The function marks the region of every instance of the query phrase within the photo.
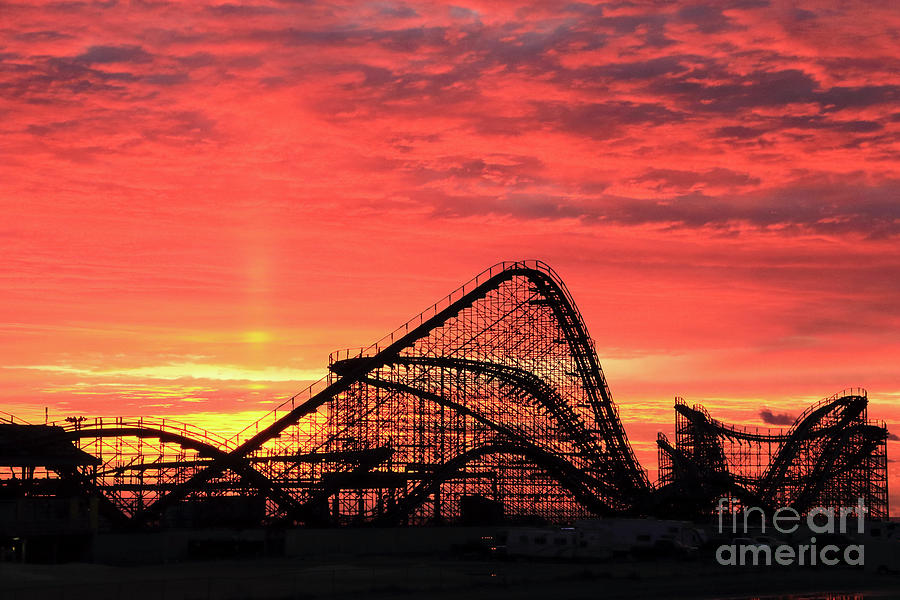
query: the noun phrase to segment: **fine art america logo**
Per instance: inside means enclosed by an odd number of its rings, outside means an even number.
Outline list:
[[[730,544],[723,544],[716,550],[716,559],[719,564],[728,566],[743,565],[781,565],[815,566],[820,565],[834,566],[841,564],[853,566],[864,566],[864,544],[844,544],[840,547],[832,543],[817,545],[816,535],[846,534],[855,527],[856,533],[863,534],[865,530],[864,515],[867,510],[861,497],[855,507],[817,507],[810,510],[804,519],[794,508],[783,507],[774,511],[771,518],[772,530],[785,536],[796,533],[804,520],[810,534],[808,540],[795,546],[785,543],[762,543],[749,538],[734,538]],[[757,513],[761,533],[767,533],[767,514],[761,507],[746,507],[739,511],[726,509],[729,499],[721,498],[718,503],[718,532],[722,535],[725,531],[725,512],[731,513],[731,533],[747,535],[750,528],[750,518]]]

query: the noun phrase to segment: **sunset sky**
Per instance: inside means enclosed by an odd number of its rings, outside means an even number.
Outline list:
[[[900,15],[896,2],[546,2],[464,1],[458,3],[274,1],[230,3],[110,1],[0,3],[0,410],[35,420],[73,415],[170,415],[224,432],[238,428],[324,374],[330,350],[367,345],[496,261],[539,258],[551,264],[567,283],[587,322],[627,429],[643,465],[656,470],[655,433],[673,431],[672,396],[702,403],[721,420],[761,426],[789,421],[811,402],[853,385],[869,389],[870,414],[900,434]],[[900,467],[890,463],[894,515],[899,511]],[[900,442],[890,441],[889,458],[898,456]]]

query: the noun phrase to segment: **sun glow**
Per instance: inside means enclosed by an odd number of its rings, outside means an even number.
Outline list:
[[[274,337],[271,333],[261,330],[254,330],[252,331],[247,331],[243,333],[243,341],[250,344],[264,344],[272,341]]]

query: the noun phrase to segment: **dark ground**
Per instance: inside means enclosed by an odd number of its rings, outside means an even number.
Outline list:
[[[0,600],[88,599],[95,600],[200,600],[352,598],[427,598],[475,600],[505,598],[559,599],[718,598],[800,598],[814,600],[900,599],[900,576],[876,574],[849,568],[720,567],[705,557],[687,562],[672,560],[606,563],[568,563],[500,560],[456,557],[333,557],[329,560],[257,559],[192,562],[134,567],[117,567],[89,564],[44,565],[0,563]]]

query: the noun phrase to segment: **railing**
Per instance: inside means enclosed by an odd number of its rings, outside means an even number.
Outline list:
[[[31,423],[12,414],[8,413],[4,411],[0,411],[0,423],[11,424],[30,425]]]
[[[184,437],[200,441],[204,441],[224,451],[233,449],[231,439],[188,423],[166,418],[142,417],[95,417],[77,421],[53,421],[52,425],[60,426],[67,431],[99,431],[112,428],[131,428],[161,431],[167,433],[179,434]]]
[[[800,423],[816,410],[827,404],[846,397],[860,397],[867,398],[867,392],[864,388],[858,387],[851,387],[840,391],[809,406],[797,417],[791,427],[791,430],[795,429]]]
[[[279,415],[284,416],[320,393],[331,383],[331,374],[329,373],[302,390],[242,429],[229,438],[228,442],[236,447],[247,437],[254,435],[278,420]]]
[[[512,268],[525,268],[543,272],[550,276],[560,289],[566,300],[576,313],[576,317],[582,322],[584,322],[568,290],[558,275],[549,265],[539,260],[524,260],[522,261],[504,261],[491,266],[451,292],[417,315],[367,347],[357,347],[335,351],[329,357],[329,364],[345,358],[371,356],[376,354],[442,311],[491,278]],[[594,346],[593,340],[587,340],[592,350]]]

